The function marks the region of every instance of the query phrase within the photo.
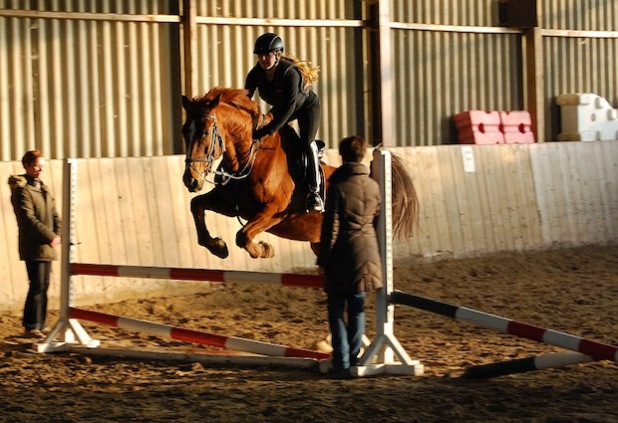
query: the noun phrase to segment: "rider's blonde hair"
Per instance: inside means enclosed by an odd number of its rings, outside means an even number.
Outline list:
[[[307,91],[309,87],[318,81],[320,69],[319,66],[313,66],[312,62],[307,62],[301,61],[293,56],[289,54],[283,54],[281,57],[295,64],[299,68],[301,75],[303,79],[303,90]]]

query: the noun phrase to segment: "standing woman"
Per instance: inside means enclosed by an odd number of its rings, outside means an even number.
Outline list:
[[[343,163],[329,178],[328,200],[321,230],[320,248],[317,263],[325,274],[324,289],[327,294],[328,319],[332,335],[332,364],[335,376],[346,377],[350,376],[350,366],[357,366],[358,358],[362,344],[362,337],[365,331],[365,318],[364,303],[367,292],[375,291],[383,287],[382,276],[382,263],[379,248],[376,229],[381,206],[381,194],[379,184],[369,176],[370,170],[361,162],[366,152],[366,141],[358,136],[350,136],[341,141],[339,148]],[[344,317],[347,313],[347,323]]]
[[[50,282],[51,262],[57,259],[56,247],[61,244],[60,231],[60,219],[56,209],[54,200],[47,186],[39,179],[45,167],[45,159],[38,150],[27,151],[21,161],[27,173],[21,175],[14,175],[9,178],[9,184],[12,192],[11,200],[16,216],[19,229],[19,252],[21,260],[25,261],[30,284],[24,308],[23,321],[26,336],[43,339],[48,329],[45,325],[47,310],[47,292]]]
[[[248,91],[251,99],[257,88],[261,98],[272,107],[271,111],[273,118],[269,123],[254,132],[254,138],[259,139],[273,134],[285,124],[296,119],[300,130],[300,139],[306,151],[308,163],[307,168],[307,181],[309,192],[307,199],[307,212],[324,212],[324,203],[319,194],[320,180],[318,149],[315,141],[315,137],[319,127],[321,116],[321,109],[319,97],[310,89],[310,85],[317,81],[319,69],[311,67],[288,56],[283,56],[284,48],[283,39],[274,33],[266,33],[257,38],[253,53],[257,56],[258,62],[250,71],[246,78],[245,87]]]

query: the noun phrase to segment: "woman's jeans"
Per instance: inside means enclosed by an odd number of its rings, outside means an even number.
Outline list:
[[[29,289],[24,307],[23,320],[23,325],[26,330],[40,330],[45,327],[45,323],[47,311],[47,293],[50,281],[51,265],[51,261],[26,261],[27,272],[30,282]]]
[[[364,304],[366,293],[362,292],[354,295],[344,296],[328,295],[328,316],[330,328],[332,336],[332,345],[333,349],[332,364],[335,371],[347,370],[351,366],[356,366],[362,345],[362,341],[365,330],[365,321]],[[348,316],[347,325],[344,319],[344,313],[346,309],[346,303]]]

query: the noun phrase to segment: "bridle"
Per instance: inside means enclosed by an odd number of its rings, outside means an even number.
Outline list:
[[[215,160],[216,149],[218,146],[221,156],[225,153],[226,149],[224,139],[219,133],[215,114],[209,114],[204,117],[213,120],[212,137],[208,150],[203,158],[194,158],[190,157],[191,152],[196,138],[193,136],[187,148],[187,155],[185,159],[186,167],[190,168],[198,174],[203,181],[217,185],[225,185],[231,180],[240,180],[245,178],[251,173],[256,158],[259,145],[259,140],[253,140],[250,149],[248,153],[249,157],[242,169],[238,172],[232,173],[217,169],[213,169],[213,164]],[[195,168],[194,163],[207,163],[207,171],[201,172]],[[216,176],[220,176],[220,180],[210,181],[206,178],[211,172]]]

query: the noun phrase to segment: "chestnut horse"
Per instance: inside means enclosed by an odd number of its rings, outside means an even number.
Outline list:
[[[226,258],[229,253],[226,243],[220,238],[211,236],[205,222],[205,211],[210,210],[223,215],[242,218],[248,222],[236,233],[236,246],[246,249],[252,258],[269,258],[274,256],[273,246],[263,241],[254,243],[255,236],[265,231],[286,239],[310,242],[312,250],[317,253],[320,237],[322,214],[305,212],[306,187],[295,174],[294,166],[295,156],[289,149],[301,143],[294,130],[286,125],[279,132],[258,140],[252,140],[253,129],[265,123],[257,103],[248,98],[246,90],[214,88],[204,96],[191,99],[183,96],[182,103],[187,115],[182,130],[186,146],[186,164],[183,181],[189,192],[200,192],[209,173],[214,175],[214,188],[202,195],[194,197],[191,202],[191,209],[197,232],[198,243],[219,258]],[[402,218],[393,225],[410,234],[416,218],[416,197],[411,180],[397,159],[393,161],[394,184],[403,185],[404,201],[398,200],[393,193],[393,205],[400,210],[394,215]],[[322,162],[325,184],[335,168]],[[222,157],[219,167],[215,168],[215,162]]]

